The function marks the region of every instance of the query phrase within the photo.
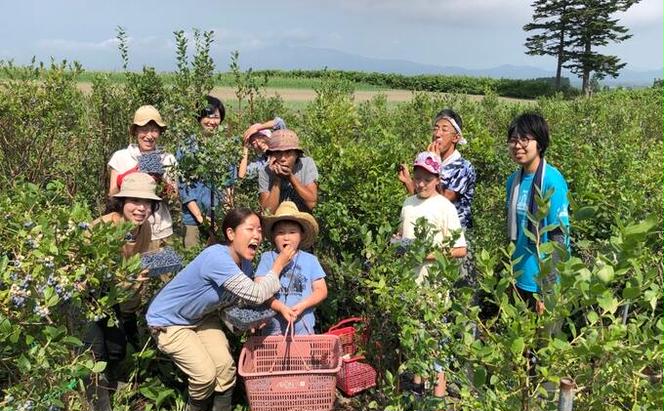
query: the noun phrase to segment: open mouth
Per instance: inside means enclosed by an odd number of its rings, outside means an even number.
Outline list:
[[[256,251],[257,251],[259,245],[257,241],[253,240],[249,243],[248,248],[255,252]]]

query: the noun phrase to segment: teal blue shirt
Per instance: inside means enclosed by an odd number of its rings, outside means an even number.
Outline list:
[[[534,173],[526,174],[524,173],[518,195],[517,208],[517,233],[516,248],[512,256],[513,260],[522,257],[513,267],[518,274],[517,285],[520,289],[531,292],[540,292],[541,290],[538,280],[539,268],[535,247],[528,239],[524,233],[527,223],[528,200],[534,176]],[[568,187],[563,175],[554,167],[547,163],[541,190],[543,195],[550,189],[554,190],[550,200],[549,212],[542,223],[542,227],[553,224],[560,224],[565,234],[565,243],[569,250],[569,202],[567,197]],[[507,179],[507,204],[509,208],[513,181],[522,170],[518,170]],[[545,233],[542,239],[543,244],[548,241],[548,237]]]

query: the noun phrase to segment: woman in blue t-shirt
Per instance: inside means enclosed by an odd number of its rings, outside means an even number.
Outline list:
[[[515,271],[518,275],[516,286],[522,299],[540,315],[544,310],[544,302],[534,294],[548,295],[557,280],[556,264],[561,256],[569,254],[569,218],[568,213],[569,203],[567,198],[568,188],[565,179],[559,170],[547,163],[544,156],[550,142],[548,125],[542,116],[532,113],[525,113],[515,118],[509,126],[507,137],[508,148],[513,161],[521,167],[508,178],[506,187],[507,193],[508,225],[509,240],[514,242],[516,247],[512,256]],[[558,244],[551,255],[553,268],[547,276],[540,278],[540,264],[545,255],[537,256],[536,244],[526,234],[526,230],[538,237],[541,244],[553,241]],[[528,213],[535,215],[538,210],[536,198],[539,192],[543,198],[549,197],[549,211],[537,225],[528,219]],[[542,232],[542,228],[556,224],[554,231]]]
[[[272,297],[280,288],[280,274],[289,263],[297,250],[291,247],[284,248],[274,261],[268,274],[258,283],[252,280],[253,271],[251,263],[263,238],[260,216],[248,208],[238,208],[230,211],[223,220],[222,229],[226,242],[222,245],[210,246],[204,250],[158,293],[150,305],[146,315],[147,323],[159,349],[170,356],[179,368],[188,375],[189,402],[186,409],[190,411],[207,410],[211,402],[213,411],[231,410],[231,399],[235,380],[236,368],[217,313],[219,308],[228,307],[242,300],[252,304],[260,304]]]

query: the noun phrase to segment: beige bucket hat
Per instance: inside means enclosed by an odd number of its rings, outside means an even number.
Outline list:
[[[278,207],[273,215],[263,217],[264,231],[268,233],[268,237],[273,241],[273,236],[272,231],[274,224],[280,221],[293,221],[299,223],[302,227],[303,233],[300,245],[300,249],[307,249],[312,246],[319,231],[319,227],[315,218],[309,213],[299,211],[295,203],[288,201],[283,201]]]
[[[133,198],[146,199],[160,201],[160,197],[156,195],[157,184],[154,178],[147,174],[138,172],[125,175],[120,191],[112,197],[121,198]]]
[[[281,151],[296,150],[303,151],[300,145],[299,139],[296,133],[289,129],[280,129],[273,132],[269,140],[269,146],[268,151]]]
[[[133,136],[136,126],[143,126],[147,124],[151,121],[154,121],[157,125],[163,129],[166,128],[166,124],[163,120],[158,110],[154,106],[150,105],[144,105],[137,109],[134,115],[133,121],[130,127],[130,132]]]

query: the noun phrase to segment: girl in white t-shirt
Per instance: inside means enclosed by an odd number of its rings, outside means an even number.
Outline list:
[[[149,105],[145,105],[136,110],[133,121],[129,130],[131,135],[136,138],[138,144],[130,144],[127,148],[116,151],[112,156],[108,163],[110,179],[108,195],[110,197],[119,192],[122,181],[127,174],[139,171],[140,156],[151,154],[158,154],[160,161],[166,172],[161,177],[151,174],[158,180],[163,178],[165,192],[161,194],[172,199],[177,198],[177,184],[170,171],[176,164],[176,159],[172,154],[164,152],[158,149],[157,142],[166,126],[157,109]],[[169,237],[173,234],[172,221],[168,206],[168,201],[164,199],[155,213],[151,215],[149,221],[151,225],[152,237],[151,249],[157,248]]]
[[[466,243],[459,218],[455,207],[451,202],[437,191],[442,164],[440,157],[434,152],[420,152],[414,162],[413,179],[415,195],[408,197],[404,202],[401,212],[401,222],[397,238],[402,240],[411,241],[415,239],[415,227],[418,219],[424,218],[434,231],[433,241],[435,246],[443,246],[445,239],[450,237],[453,231],[459,231],[460,235],[448,252],[449,256],[456,258],[465,257],[467,252]],[[436,364],[437,374],[437,381],[434,390],[434,395],[438,397],[444,396],[446,391],[446,380],[443,368]],[[428,273],[427,268],[436,257],[433,252],[426,256],[425,263],[417,268],[417,284],[423,284]],[[413,382],[416,386],[423,387],[421,376],[416,375]]]

